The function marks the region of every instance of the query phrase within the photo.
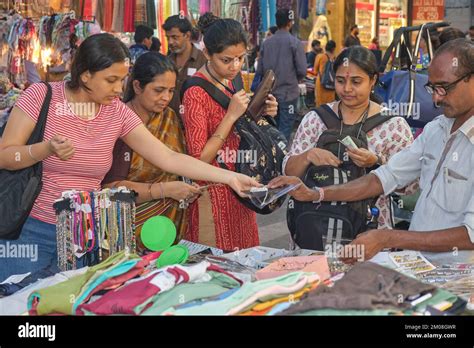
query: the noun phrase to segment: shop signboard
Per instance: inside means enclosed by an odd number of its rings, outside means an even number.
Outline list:
[[[433,22],[442,21],[444,18],[444,14],[445,0],[413,0],[413,20],[414,24],[429,22]]]

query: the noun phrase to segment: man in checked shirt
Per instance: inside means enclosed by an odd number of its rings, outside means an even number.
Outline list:
[[[431,94],[435,104],[443,108],[445,113],[426,125],[423,132],[411,145],[394,156],[387,163],[363,177],[342,185],[311,189],[303,185],[290,193],[298,201],[355,201],[389,193],[406,186],[415,180],[420,179],[421,195],[416,205],[409,231],[397,230],[372,230],[362,233],[353,241],[351,245],[363,245],[365,254],[364,260],[368,260],[384,248],[397,248],[439,253],[450,252],[450,261],[459,262],[474,262],[474,75],[474,43],[465,39],[457,39],[446,43],[437,50],[429,69],[429,81],[425,88]],[[268,186],[277,187],[302,182],[298,177],[280,177],[273,180]],[[355,259],[347,259],[346,262],[355,262]]]

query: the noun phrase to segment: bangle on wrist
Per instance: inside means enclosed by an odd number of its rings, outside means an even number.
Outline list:
[[[318,191],[319,195],[319,199],[318,200],[314,200],[313,203],[321,203],[324,199],[324,189],[322,187],[318,187],[317,186],[313,187],[314,192],[315,191]]]
[[[165,198],[163,184],[162,182],[159,183],[160,189],[160,199],[164,199]]]
[[[151,191],[153,183],[150,183],[148,187],[148,193],[151,199],[151,200],[155,200],[153,196],[152,191]]]
[[[28,148],[28,152],[29,156],[35,161],[38,162],[42,161],[37,159],[32,155],[32,154],[31,150],[33,145],[29,145]]]

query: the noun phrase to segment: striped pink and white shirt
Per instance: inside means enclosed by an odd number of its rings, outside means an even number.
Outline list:
[[[52,98],[47,119],[44,136],[45,141],[49,140],[56,135],[61,135],[71,140],[75,149],[75,155],[66,162],[53,155],[43,160],[43,188],[32,209],[30,216],[47,223],[56,224],[56,219],[53,204],[55,200],[60,198],[63,191],[71,190],[92,191],[100,189],[101,182],[112,165],[112,157],[113,148],[117,139],[125,136],[142,123],[141,119],[123,103],[117,98],[109,105],[101,105],[99,110],[91,120],[85,120],[76,115],[68,104],[65,94],[65,82],[54,82],[50,84],[52,88]],[[47,91],[47,87],[43,83],[34,84],[24,91],[16,103],[17,106],[36,122]],[[89,107],[84,103],[82,107]]]

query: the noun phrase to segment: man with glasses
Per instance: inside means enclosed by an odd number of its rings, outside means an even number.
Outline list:
[[[415,208],[409,231],[397,230],[371,230],[359,235],[351,244],[363,245],[365,253],[365,260],[372,258],[375,254],[385,248],[397,248],[441,253],[450,252],[438,255],[446,260],[457,262],[474,262],[474,191],[474,77],[474,44],[467,39],[456,39],[446,43],[439,48],[428,70],[429,82],[426,86],[427,91],[431,93],[435,104],[443,108],[445,113],[426,125],[422,134],[408,147],[392,157],[387,163],[369,174],[346,184],[312,189],[302,185],[290,194],[300,201],[355,201],[390,193],[406,186],[415,180],[420,179],[421,194]],[[297,177],[280,177],[270,183],[270,188],[302,182]],[[356,262],[353,258],[348,262]]]
[[[169,106],[179,115],[184,111],[180,109],[180,92],[182,85],[187,78],[192,75],[206,63],[206,59],[203,53],[191,43],[192,29],[193,31],[192,25],[188,19],[181,15],[175,15],[167,18],[162,27],[165,32],[166,37],[168,41],[169,55],[170,59],[175,63],[178,69],[178,73],[175,92]]]

